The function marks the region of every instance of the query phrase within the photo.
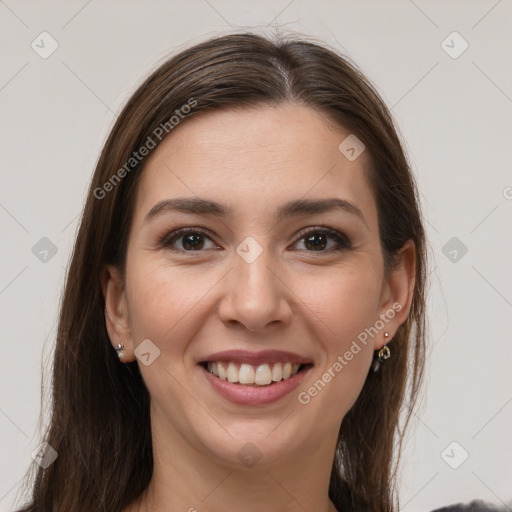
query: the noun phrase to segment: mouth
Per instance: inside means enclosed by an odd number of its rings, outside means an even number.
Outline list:
[[[254,406],[266,405],[277,401],[291,394],[299,385],[314,365],[312,361],[293,353],[271,350],[256,353],[242,350],[232,350],[220,352],[203,358],[198,362],[198,366],[207,380],[215,391],[223,398],[237,405]]]
[[[225,381],[242,386],[253,387],[267,387],[280,382],[285,381],[306,370],[312,367],[311,363],[305,364],[286,362],[263,363],[258,365],[247,363],[240,363],[233,361],[204,361],[199,364],[207,371],[219,379]]]

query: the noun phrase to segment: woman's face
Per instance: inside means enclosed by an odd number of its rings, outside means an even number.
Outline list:
[[[393,335],[406,317],[408,283],[401,273],[385,282],[375,200],[367,180],[365,151],[354,161],[351,151],[340,152],[339,146],[351,133],[330,127],[320,115],[307,107],[290,104],[280,106],[240,110],[203,112],[175,127],[169,137],[155,149],[147,161],[138,190],[129,240],[124,290],[113,268],[107,288],[107,325],[114,346],[124,342],[127,362],[136,358],[151,398],[152,428],[168,438],[178,438],[198,451],[228,465],[247,463],[247,455],[265,466],[279,460],[291,462],[296,455],[332,451],[342,419],[359,395],[371,364],[373,352],[384,344],[384,331]]]

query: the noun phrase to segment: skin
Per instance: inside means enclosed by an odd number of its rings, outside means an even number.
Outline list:
[[[276,512],[301,510],[325,512],[336,510],[328,497],[329,477],[340,423],[360,393],[371,364],[373,353],[384,345],[384,331],[392,337],[409,313],[414,282],[414,247],[411,241],[403,246],[397,269],[385,281],[376,205],[365,171],[367,153],[350,162],[337,148],[349,133],[331,124],[309,107],[288,103],[277,107],[205,112],[184,121],[149,156],[137,194],[128,247],[125,281],[116,267],[106,266],[102,278],[107,329],[114,349],[121,342],[126,349],[122,362],[136,361],[134,350],[142,340],[149,339],[160,349],[160,356],[148,367],[137,361],[151,397],[151,420],[155,464],[153,477],[146,493],[123,512],[206,511],[235,510]],[[207,381],[197,364],[200,358],[218,351],[237,348],[255,351],[273,348],[297,353],[313,361],[314,367],[297,390],[274,404],[255,407],[232,404],[219,396]],[[402,308],[307,405],[298,403],[297,393],[308,389],[350,346],[360,332],[374,324],[396,302]],[[162,199],[192,197],[214,200],[232,207],[234,213],[226,218],[169,211],[144,224],[144,216]],[[276,223],[272,217],[281,204],[294,199],[322,199],[335,197],[345,199],[360,208],[365,220],[341,210],[290,217]],[[322,224],[347,235],[354,248],[333,252],[336,242],[330,235],[319,239],[327,245],[315,251],[298,232]],[[181,227],[203,228],[209,232],[201,249],[189,249],[183,236],[172,243],[179,252],[158,246],[159,238]],[[249,235],[259,242],[263,253],[250,264],[237,254],[236,247]],[[245,467],[236,454],[248,442],[255,444],[262,456],[253,467]]]

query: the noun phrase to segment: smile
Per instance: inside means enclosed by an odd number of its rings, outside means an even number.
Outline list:
[[[292,352],[277,350],[266,350],[257,352],[240,349],[222,351],[198,357],[198,366],[213,390],[224,399],[238,405],[255,406],[273,403],[291,394],[299,385],[313,367],[314,363],[312,359]]]
[[[207,370],[212,374],[222,380],[247,386],[267,386],[280,381],[289,379],[298,373],[305,366],[298,363],[285,362],[267,363],[256,365],[245,363],[240,363],[229,361],[222,361],[214,362],[210,361],[205,363]]]
[[[280,362],[252,364],[229,361],[204,361],[198,365],[207,381],[213,390],[224,399],[237,405],[252,406],[262,406],[276,402],[293,393],[313,367],[312,363],[302,363]]]

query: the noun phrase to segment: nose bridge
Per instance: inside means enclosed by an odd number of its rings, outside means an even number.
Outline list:
[[[251,330],[257,330],[276,320],[285,321],[288,317],[290,308],[287,304],[286,293],[280,280],[274,270],[275,264],[270,248],[264,246],[251,237],[247,237],[236,249],[236,254],[233,255],[233,271],[229,273],[229,285],[223,298],[223,302],[220,312],[224,321],[236,321],[243,324]]]

